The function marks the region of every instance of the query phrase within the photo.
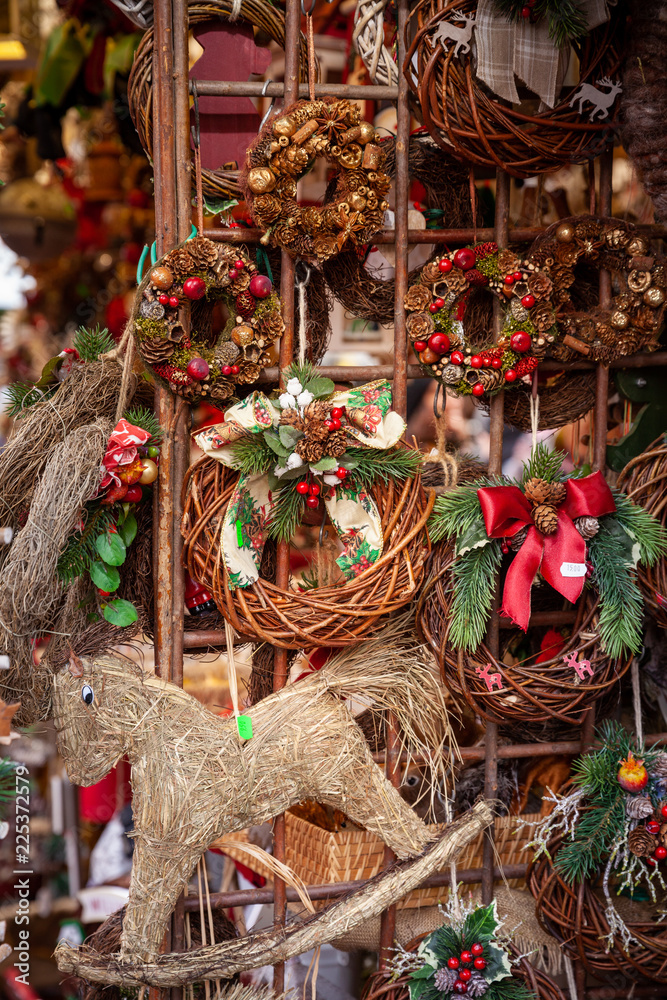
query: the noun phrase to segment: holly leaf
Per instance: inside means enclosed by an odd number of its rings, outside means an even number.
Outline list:
[[[511,964],[507,952],[492,943],[485,944],[484,957],[487,963],[484,974],[488,982],[491,983],[501,980],[511,975]]]
[[[460,557],[470,550],[483,547],[488,544],[491,544],[494,540],[487,535],[483,520],[481,518],[480,521],[474,524],[458,538],[456,545],[456,556]]]
[[[287,425],[281,425],[278,432],[281,444],[291,452],[293,452],[298,441],[304,436],[302,431]]]
[[[337,463],[336,459],[329,457],[325,457],[310,466],[313,470],[325,472],[334,471],[337,467]]]
[[[118,530],[123,542],[128,548],[136,536],[138,528],[136,518],[133,513],[128,512],[123,521],[119,526]]]
[[[115,567],[107,565],[104,561],[96,560],[91,563],[89,571],[90,576],[95,586],[104,591],[108,592],[112,592],[116,590],[120,584],[120,575],[118,571]]]
[[[348,471],[352,471],[359,467],[359,460],[355,458],[350,458],[345,455],[339,459],[339,465],[348,470]]]
[[[420,979],[425,979],[429,978],[433,976],[435,972],[435,968],[429,964],[425,964],[424,966],[416,971],[410,973],[410,978],[415,980]]]
[[[487,906],[480,906],[467,916],[463,927],[462,938],[464,945],[469,948],[475,942],[484,943],[492,938],[500,924],[495,901]]]
[[[114,599],[105,604],[103,608],[103,615],[106,620],[113,625],[121,627],[125,627],[137,621],[138,619],[138,613],[134,606],[128,601],[121,599]]]
[[[278,479],[278,486],[286,481],[302,478],[307,472],[309,466],[303,465],[292,469],[287,469]]]
[[[102,560],[107,564],[113,566],[117,566],[122,565],[126,557],[127,549],[124,541],[118,532],[110,532],[108,531],[100,535],[95,539],[95,547]]]
[[[317,399],[326,397],[332,394],[335,389],[335,385],[333,381],[327,378],[318,376],[311,379],[303,385],[303,389],[309,391]]]

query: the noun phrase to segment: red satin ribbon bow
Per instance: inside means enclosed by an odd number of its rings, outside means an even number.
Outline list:
[[[501,613],[510,618],[525,631],[530,619],[532,583],[538,570],[551,586],[571,602],[575,602],[582,592],[585,576],[565,576],[561,571],[565,564],[586,564],[586,543],[573,524],[575,518],[586,515],[596,517],[614,512],[616,508],[612,494],[600,471],[580,479],[566,480],[566,499],[557,510],[558,524],[555,534],[544,535],[534,526],[530,504],[517,486],[507,486],[480,488],[477,492],[484,519],[487,535],[492,538],[512,537],[525,526],[529,526],[527,537],[512,561],[505,580]]]

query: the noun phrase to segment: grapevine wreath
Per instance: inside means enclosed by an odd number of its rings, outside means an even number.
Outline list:
[[[455,250],[423,266],[420,281],[410,288],[403,301],[408,314],[406,325],[410,340],[423,370],[459,395],[489,396],[530,375],[549,352],[564,361],[579,354],[603,362],[657,346],[656,338],[665,307],[667,280],[664,258],[650,257],[648,241],[623,221],[586,216],[568,219],[551,226],[522,259],[511,249],[499,250],[494,242]],[[471,344],[466,333],[466,300],[471,287],[485,287],[503,303],[503,322],[498,343]],[[617,274],[621,286],[608,309],[596,304],[581,312],[574,306],[576,267],[605,268]]]
[[[363,246],[382,228],[384,211],[389,206],[384,197],[390,186],[390,179],[384,168],[385,158],[373,125],[362,120],[358,106],[351,101],[330,99],[298,101],[267,122],[247,152],[245,168],[240,179],[250,213],[259,227],[266,230],[261,242],[271,243],[301,257],[325,260],[348,246]],[[338,174],[332,202],[320,207],[300,207],[297,202],[297,182],[311,166],[317,156],[323,156],[336,167]]]
[[[200,431],[195,440],[206,456],[189,469],[184,492],[184,561],[191,575],[208,589],[223,614],[238,632],[288,649],[348,645],[371,633],[382,616],[408,604],[420,584],[429,544],[425,526],[434,501],[421,489],[419,453],[398,444],[406,424],[391,408],[391,386],[383,380],[337,393],[331,380],[316,376],[311,366],[298,364],[284,372],[285,392],[272,399],[257,392],[226,411],[224,423]],[[328,536],[318,553],[318,572],[283,590],[268,579],[263,556],[265,543],[271,539],[290,540],[308,513]]]
[[[260,273],[244,248],[214,242],[202,236],[196,236],[167,253],[150,269],[138,288],[131,320],[142,359],[151,372],[174,392],[191,401],[204,397],[220,404],[234,395],[237,386],[255,382],[264,366],[275,360],[273,344],[284,332],[280,304],[270,279]],[[220,336],[212,331],[213,310],[216,302],[222,302],[229,309],[229,318]]]

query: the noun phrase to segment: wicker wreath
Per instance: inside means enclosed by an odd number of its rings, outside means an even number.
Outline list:
[[[530,375],[548,352],[565,361],[580,354],[602,362],[658,346],[656,338],[665,307],[667,280],[664,258],[648,257],[649,242],[622,221],[585,216],[564,220],[550,227],[521,259],[511,249],[500,250],[491,242],[450,252],[424,266],[420,279],[406,294],[407,330],[422,369],[458,395],[471,394],[479,398],[493,394]],[[505,304],[503,327],[497,343],[473,344],[465,328],[465,299],[470,286],[485,287]],[[574,268],[588,272],[602,267],[617,273],[622,286],[607,309],[597,305],[578,312],[571,290],[577,279]]]
[[[430,546],[425,527],[434,502],[434,493],[425,494],[418,475],[402,484],[375,485],[370,491],[380,513],[385,547],[383,554],[371,567],[344,584],[300,591],[295,587],[283,590],[263,576],[249,588],[231,591],[221,558],[219,526],[237,480],[237,474],[206,456],[190,467],[184,484],[183,501],[184,564],[192,576],[207,586],[221,612],[239,633],[286,649],[303,648],[307,650],[321,646],[343,647],[357,642],[373,633],[383,617],[409,603],[422,582],[425,562]]]
[[[345,246],[363,246],[381,229],[384,212],[389,204],[383,199],[390,186],[390,178],[384,171],[385,156],[372,124],[362,121],[358,106],[348,101],[329,98],[315,101],[298,101],[267,122],[246,154],[246,165],[240,179],[248,207],[257,225],[266,230],[261,242],[271,243],[299,256],[323,260],[341,251]],[[338,170],[332,201],[322,207],[300,207],[297,202],[297,183],[316,157],[322,155]]]
[[[663,526],[667,526],[667,443],[662,435],[643,452],[630,461],[620,474],[617,483],[618,488],[623,490],[633,502],[650,512]],[[656,595],[667,595],[667,562],[663,557],[652,567],[638,565],[637,570],[637,579],[646,605],[652,616],[661,627],[667,628],[667,609]]]
[[[548,382],[539,388],[539,407],[538,430],[554,430],[576,422],[591,410],[595,402],[596,372],[563,371],[549,374]],[[522,382],[506,395],[504,402],[503,419],[505,423],[525,432],[531,431],[531,408],[532,390],[531,386]],[[475,401],[476,405],[489,412],[489,397],[483,397]]]
[[[453,551],[449,545],[439,544],[433,548],[427,567],[427,580],[420,593],[416,613],[416,623],[419,634],[429,644],[438,660],[445,683],[455,696],[466,701],[475,712],[488,721],[505,725],[518,723],[522,726],[551,722],[569,726],[580,725],[585,711],[615,685],[629,667],[631,660],[612,660],[602,653],[596,627],[597,602],[587,591],[575,606],[570,636],[565,638],[556,655],[547,658],[540,652],[538,639],[544,640],[548,626],[528,629],[527,640],[533,639],[538,652],[522,656],[511,665],[503,662],[502,655],[515,648],[516,637],[524,634],[514,627],[501,629],[501,658],[496,659],[483,643],[473,654],[453,650],[447,642],[451,621]],[[554,594],[544,595],[537,589],[532,592],[535,611],[553,611],[563,608],[563,599]],[[582,677],[563,659],[573,653],[581,653],[590,664],[593,676],[582,669]]]
[[[512,967],[512,976],[531,990],[539,1000],[565,1000],[564,994],[550,977],[530,964],[525,956],[519,957],[519,950],[509,942],[507,948],[513,960],[518,960],[518,964]],[[409,974],[405,973],[398,976],[388,971],[380,970],[371,974],[362,993],[362,1000],[410,1000],[410,983]],[[415,953],[426,935],[416,937],[406,945],[405,951]]]
[[[368,72],[372,82],[379,85],[395,85],[398,80],[398,68],[391,52],[385,44],[384,27],[384,16],[389,0],[357,0],[352,40]]]
[[[538,110],[537,100],[516,106],[495,97],[475,76],[471,52],[477,0],[421,0],[411,12],[406,31],[407,53],[403,69],[428,131],[440,146],[454,152],[465,162],[500,168],[519,178],[555,170],[568,163],[586,161],[600,154],[613,139],[614,120],[611,114],[598,121],[584,121],[576,103],[582,97],[599,95],[600,104],[609,108],[620,89],[618,77],[622,60],[622,42],[625,17],[622,11],[612,12],[611,20],[572,45],[580,63],[579,86],[584,92],[581,96],[576,87],[567,88],[554,107]],[[609,91],[598,89],[603,80]]]
[[[648,903],[642,905],[647,909],[646,920],[626,919],[626,923],[635,940],[627,950],[618,938],[614,938],[614,946],[609,952],[605,951],[604,939],[611,933],[605,914],[605,903],[595,892],[596,880],[584,879],[578,884],[569,884],[554,870],[553,861],[564,839],[560,836],[553,839],[548,846],[550,857],[543,855],[530,866],[527,875],[528,886],[536,901],[536,912],[540,925],[560,942],[569,956],[580,961],[591,974],[608,973],[615,969],[632,978],[643,977],[662,983],[667,982],[667,925],[659,922]]]
[[[236,386],[256,382],[263,366],[275,359],[271,347],[284,330],[279,300],[268,277],[260,274],[245,249],[211,241],[201,235],[183,243],[165,255],[150,269],[138,288],[131,320],[142,359],[151,373],[174,392],[191,401],[204,397],[221,404],[235,394]],[[231,311],[222,334],[213,333],[213,309],[219,300]]]
[[[410,177],[420,182],[426,190],[427,202],[431,214],[441,216],[445,225],[450,228],[469,227],[473,222],[470,201],[468,172],[454,158],[440,150],[427,135],[410,137],[408,158]],[[395,295],[395,279],[381,280],[371,275],[355,250],[349,249],[322,262],[322,271],[334,296],[353,316],[382,324],[394,323]],[[383,139],[381,147],[386,156],[385,171],[393,178],[395,169],[395,138]],[[422,268],[415,268],[407,278],[410,286],[419,280]],[[483,310],[486,330],[490,327],[491,313],[490,308]],[[477,222],[482,222],[480,213]]]
[[[222,19],[245,22],[265,33],[283,49],[285,44],[285,14],[279,7],[256,0],[241,0],[239,10],[235,12],[236,0],[205,0],[188,3],[188,24],[190,29],[207,21]],[[153,134],[153,64],[154,30],[151,26],[143,37],[136,51],[128,83],[128,98],[130,113],[142,146],[148,157],[152,162]],[[214,198],[239,196],[238,171],[231,169],[202,170],[202,185],[204,194]],[[308,52],[306,38],[301,33],[299,50],[300,64],[300,81],[308,79]]]

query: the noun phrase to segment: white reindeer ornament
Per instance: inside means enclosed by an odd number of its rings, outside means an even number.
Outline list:
[[[470,52],[472,34],[474,27],[475,15],[468,16],[460,11],[452,15],[457,24],[446,21],[440,23],[432,39],[434,44],[439,43],[444,49],[447,42],[455,42],[454,57],[458,57],[460,49],[464,54]]]
[[[583,115],[583,105],[589,103],[594,107],[588,112],[591,123],[597,116],[601,121],[609,116],[609,112],[617,97],[622,91],[622,83],[612,81],[610,77],[604,77],[596,81],[596,86],[584,82],[575,93],[570,101],[569,106],[574,106],[578,101],[579,107],[579,113]],[[605,87],[610,89],[605,93],[596,88]]]

